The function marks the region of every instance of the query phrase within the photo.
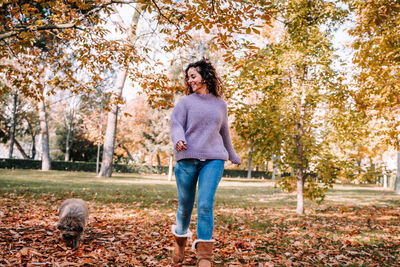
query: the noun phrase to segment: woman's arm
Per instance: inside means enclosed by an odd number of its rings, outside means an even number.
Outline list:
[[[187,112],[183,103],[179,102],[175,107],[173,110],[171,117],[171,138],[173,142],[174,148],[176,148],[176,146],[179,141],[183,141],[184,144],[186,144],[185,131],[186,120],[187,116]]]
[[[225,108],[223,120],[220,131],[221,137],[222,135],[224,145],[227,150],[229,155],[229,159],[232,163],[240,165],[241,161],[241,160],[237,154],[236,153],[232,144],[229,131],[228,121],[228,117],[226,104],[225,103]]]

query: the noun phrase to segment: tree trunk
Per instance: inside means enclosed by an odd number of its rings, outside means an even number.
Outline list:
[[[250,179],[252,177],[251,172],[252,164],[253,148],[253,144],[254,140],[252,138],[250,141],[249,156],[248,169],[247,178]]]
[[[131,161],[132,161],[133,163],[134,159],[130,152],[124,144],[120,143],[119,142],[118,147],[120,147],[127,153],[128,157],[130,160]]]
[[[36,153],[36,139],[35,141],[36,136],[34,135],[32,135],[32,140],[31,155],[31,159],[35,159]]]
[[[273,169],[272,175],[271,177],[272,181],[276,181],[276,177],[278,166],[277,162],[278,156],[276,155],[272,155]]]
[[[112,173],[112,162],[114,151],[115,140],[117,127],[118,113],[118,105],[115,103],[108,114],[106,133],[104,141],[102,160],[101,168],[98,177],[111,177]],[[119,73],[115,87],[115,91],[117,97],[121,97],[123,89],[127,75],[127,69],[122,69]]]
[[[168,176],[168,181],[171,181],[172,180],[173,166],[173,157],[174,156],[170,155],[169,167]]]
[[[383,177],[383,187],[386,188],[388,187],[388,183],[387,174],[386,172]]]
[[[118,116],[118,105],[115,103],[111,110],[108,114],[106,133],[104,141],[102,160],[101,168],[98,177],[111,177],[112,173],[112,160],[113,158],[115,141]],[[122,93],[122,90],[124,86],[127,75],[127,70],[123,69],[125,70],[121,70],[118,76],[116,87],[116,92],[118,97],[120,97]]]
[[[74,122],[75,110],[73,109],[71,110],[70,110],[68,115],[66,118],[67,129],[66,146],[65,161],[69,161],[70,159],[70,151],[73,144],[74,138]]]
[[[103,112],[101,112],[100,121],[101,119],[100,124],[99,132],[98,136],[97,147],[96,166],[96,172],[98,175],[99,171],[100,154],[101,146],[101,141],[102,133],[103,123],[102,125],[103,117]]]
[[[397,173],[396,182],[396,186],[395,190],[396,194],[400,194],[400,149],[397,154]]]
[[[26,121],[27,122],[29,131],[27,132],[30,132],[31,138],[32,139],[31,154],[30,159],[35,159],[36,153],[36,137],[35,132],[32,125],[31,124],[27,118]]]
[[[14,139],[15,145],[22,155],[24,159],[29,159],[29,157],[25,152],[22,147],[16,139],[15,140]],[[10,135],[11,134],[4,129],[0,128],[0,132],[1,130],[8,138]]]
[[[305,180],[304,173],[304,163],[303,165],[304,157],[304,146],[303,142],[304,128],[305,108],[306,102],[306,97],[305,90],[303,87],[302,94],[300,100],[300,106],[299,119],[297,123],[297,133],[295,138],[297,150],[297,164],[296,168],[297,186],[297,207],[296,212],[301,215],[304,214],[304,184]]]
[[[51,162],[49,148],[49,136],[48,131],[47,116],[45,106],[45,102],[44,97],[39,103],[39,117],[41,133],[42,156],[42,171],[47,171],[51,169]]]
[[[69,161],[70,157],[70,144],[69,146],[70,141],[70,137],[71,133],[69,125],[67,127],[66,145],[66,149],[64,161]]]
[[[100,151],[101,145],[99,141],[97,145],[97,149],[96,164],[96,173],[99,173],[99,169],[100,155]]]
[[[157,160],[157,165],[160,166],[161,166],[161,161],[160,156],[157,152],[156,156]]]
[[[297,176],[297,207],[296,212],[301,215],[305,214],[304,213],[304,181],[301,173],[298,173]]]
[[[97,177],[111,177],[112,173],[112,161],[114,150],[115,140],[117,127],[118,113],[118,106],[116,103],[111,109],[111,110],[108,114],[107,126],[103,149],[102,163],[100,171]],[[114,90],[115,95],[119,98],[121,97],[123,89],[128,72],[128,67],[126,64],[125,66],[121,66],[121,70],[120,68]],[[133,37],[132,33],[136,33],[136,28],[140,15],[139,10],[140,10],[139,6],[136,6],[135,13],[132,19],[131,28],[132,30],[128,37],[131,41]],[[123,27],[123,22],[121,17],[117,16],[118,22]]]
[[[10,141],[9,154],[9,158],[12,158],[13,156],[13,151],[15,140],[15,134],[17,115],[17,105],[18,95],[16,91],[13,96],[13,100],[12,115],[11,123],[10,136]]]

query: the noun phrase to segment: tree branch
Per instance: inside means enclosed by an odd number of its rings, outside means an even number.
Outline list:
[[[161,9],[160,8],[154,0],[152,0],[152,2],[155,6],[158,11],[158,13],[170,23],[173,25],[179,30],[179,27],[167,17],[163,14]]]
[[[14,140],[15,144],[17,148],[20,152],[24,158],[25,159],[29,159],[29,156],[27,155],[22,147],[19,142],[15,139]],[[0,128],[0,131],[4,133],[9,139],[10,137],[10,133],[6,130],[2,128]]]
[[[70,28],[73,28],[81,30],[77,25],[79,23],[89,16],[101,10],[110,5],[115,4],[132,4],[138,2],[135,0],[113,0],[109,2],[98,6],[96,6],[91,9],[85,14],[81,16],[73,22],[69,23],[61,24],[51,24],[29,28],[33,25],[17,25],[14,29],[7,32],[0,33],[0,40],[4,40],[11,37],[18,35],[18,33],[26,31],[32,31],[55,30],[62,30]]]

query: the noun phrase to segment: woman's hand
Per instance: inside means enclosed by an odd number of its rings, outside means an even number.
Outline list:
[[[187,150],[185,149],[187,149],[186,145],[188,144],[184,141],[181,140],[177,142],[176,147],[177,150],[180,151],[183,149]]]

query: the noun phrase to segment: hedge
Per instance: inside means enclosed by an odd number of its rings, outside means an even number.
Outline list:
[[[149,173],[168,174],[168,166],[155,166],[127,164],[113,164],[113,171],[121,173]],[[51,161],[51,170],[77,171],[96,172],[96,163],[92,162],[75,162],[55,161]],[[41,169],[41,160],[21,159],[12,159],[0,158],[0,168],[7,169]],[[226,177],[238,177],[247,178],[247,170],[225,169],[223,176]],[[252,171],[252,178],[258,178],[271,179],[271,173],[260,171]]]

